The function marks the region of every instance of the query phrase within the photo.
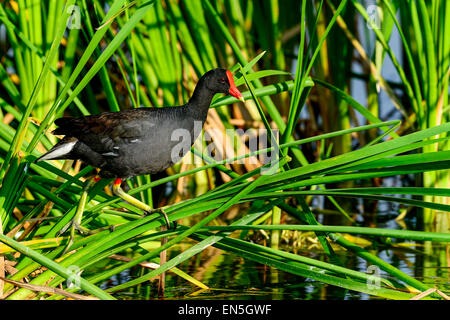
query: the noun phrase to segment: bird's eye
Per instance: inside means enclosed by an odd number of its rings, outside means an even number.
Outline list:
[[[223,83],[227,83],[226,82],[225,78],[221,78],[220,77],[219,82]]]

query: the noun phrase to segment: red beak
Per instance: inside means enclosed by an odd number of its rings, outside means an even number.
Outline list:
[[[229,94],[243,102],[244,102],[244,99],[242,95],[238,89],[237,88],[234,82],[232,73],[228,70],[227,69],[226,74],[230,85]]]

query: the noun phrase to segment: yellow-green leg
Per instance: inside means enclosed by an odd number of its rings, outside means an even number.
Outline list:
[[[66,253],[74,242],[75,234],[76,230],[83,234],[87,234],[91,233],[89,229],[81,226],[81,222],[85,206],[86,205],[88,192],[90,188],[95,182],[99,180],[99,176],[95,176],[95,177],[90,179],[85,182],[79,203],[78,204],[76,212],[74,217],[71,222],[62,229],[59,233],[64,233],[70,224],[71,226],[69,241],[66,247],[65,251]]]
[[[164,218],[168,229],[172,228],[171,227],[169,219],[167,215],[162,208],[154,209],[149,206],[143,202],[131,196],[124,191],[121,187],[122,180],[118,178],[119,179],[116,179],[113,185],[113,193],[127,202],[132,205],[138,208],[143,210],[148,214],[157,213],[161,214]],[[174,228],[176,226],[175,222],[174,224]]]

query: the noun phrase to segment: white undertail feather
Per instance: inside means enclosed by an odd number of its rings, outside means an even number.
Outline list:
[[[37,160],[40,161],[49,160],[65,156],[71,152],[75,145],[78,141],[72,141],[67,143],[66,143],[59,146],[53,150],[49,152]]]

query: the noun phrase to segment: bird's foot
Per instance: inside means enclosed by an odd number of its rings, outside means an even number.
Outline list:
[[[171,226],[171,224],[167,214],[162,208],[156,208],[158,209],[154,209],[147,211],[144,212],[145,216],[147,216],[154,213],[158,213],[164,217],[166,224],[167,231],[168,230],[175,230],[177,227],[177,222],[175,221],[174,220]]]
[[[74,222],[73,224],[73,228],[77,231],[82,235],[88,235],[94,233],[89,229],[87,228],[82,226],[78,223]]]
[[[69,240],[63,253],[63,254],[67,253],[73,244],[75,239],[75,231],[78,231],[81,235],[85,235],[92,234],[91,230],[80,225],[80,223],[76,221],[72,220],[62,228],[58,233],[60,235],[66,232],[69,228],[70,226],[70,233]]]
[[[72,220],[68,223],[57,233],[58,235],[59,236],[63,234],[71,227],[72,230],[76,230],[77,231],[81,234],[84,235],[88,235],[94,233],[89,229],[80,225],[80,223],[76,222],[73,220]]]
[[[74,242],[75,238],[75,230],[79,233],[84,236],[88,235],[92,235],[100,232],[106,230],[110,230],[108,231],[113,232],[115,230],[115,226],[113,225],[103,227],[93,230],[91,230],[87,228],[80,225],[81,224],[72,220],[67,224],[58,232],[58,236],[63,234],[64,233],[71,227],[70,229],[70,233],[69,240],[63,253],[63,254],[67,253]]]

